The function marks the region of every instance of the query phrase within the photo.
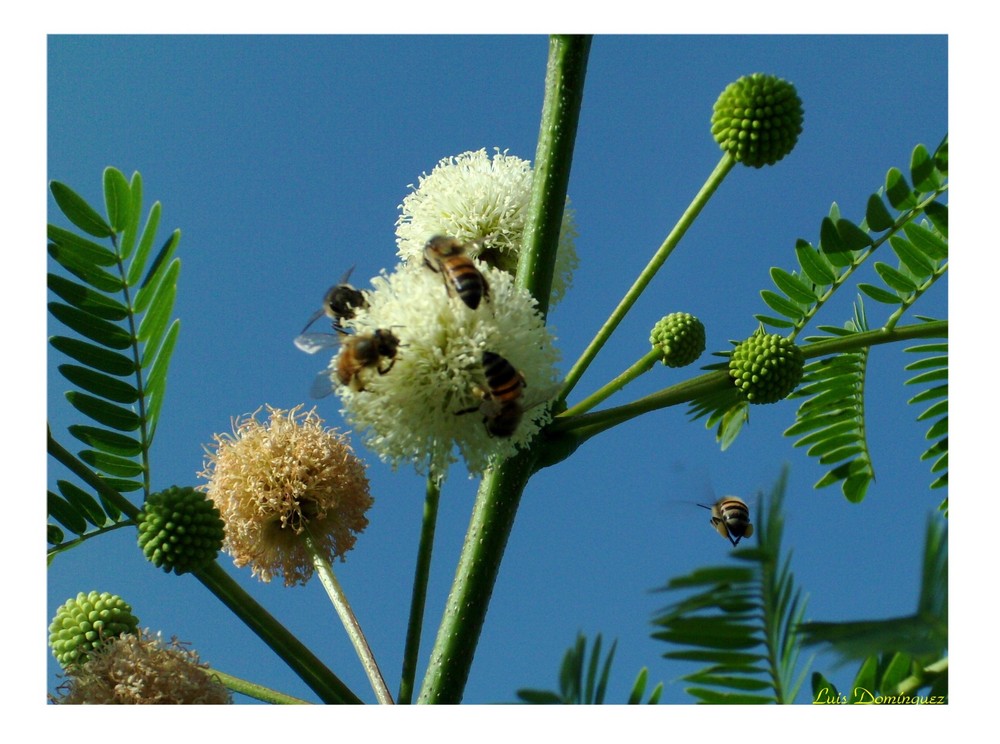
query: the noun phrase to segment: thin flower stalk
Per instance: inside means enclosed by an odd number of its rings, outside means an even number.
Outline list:
[[[586,398],[564,412],[560,416],[569,417],[585,413],[615,393],[621,390],[630,382],[652,369],[656,362],[660,360],[662,353],[659,349],[653,349],[638,360],[626,370]]]
[[[410,612],[404,651],[400,687],[397,700],[401,704],[408,704],[412,701],[416,668],[419,651],[433,546],[441,488],[441,478],[428,474],[421,533],[417,556]]]
[[[566,376],[558,400],[565,400],[596,356],[688,230],[723,180],[737,163],[731,156],[726,152],[706,181],[659,248]]]
[[[369,680],[379,704],[393,704],[392,698],[362,629],[338,580],[322,548],[316,544],[310,535],[306,534],[303,538],[308,549],[312,554],[314,567],[319,578],[341,620]]]

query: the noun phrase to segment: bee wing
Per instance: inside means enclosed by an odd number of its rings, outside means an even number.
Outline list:
[[[326,333],[302,333],[294,339],[295,346],[305,353],[313,354],[325,348],[331,348],[340,345],[341,341],[338,335]]]
[[[312,398],[319,399],[326,397],[335,389],[331,375],[332,371],[328,369],[322,371],[316,375],[310,388],[310,395]]]
[[[344,274],[339,281],[338,284],[342,285],[343,284],[347,284],[350,276],[354,269],[356,265],[352,265]]]

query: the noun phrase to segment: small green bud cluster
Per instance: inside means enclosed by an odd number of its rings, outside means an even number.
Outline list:
[[[760,330],[736,346],[732,353],[729,364],[729,374],[742,398],[752,404],[769,404],[783,399],[793,391],[803,376],[804,358],[802,352],[794,342],[777,334],[767,334]]]
[[[147,500],[138,520],[138,544],[149,561],[167,572],[173,571],[178,575],[207,566],[214,560],[223,543],[224,535],[224,524],[219,511],[207,495],[192,488],[175,486],[151,495]]]
[[[723,150],[731,154],[736,161],[757,168],[775,163],[792,151],[802,130],[803,106],[792,83],[773,76],[756,73],[741,78],[727,86],[714,105],[712,119],[712,134]]]
[[[90,652],[105,642],[115,638],[124,633],[135,633],[138,626],[138,619],[133,615],[131,606],[118,596],[105,592],[92,591],[88,594],[80,593],[59,607],[49,627],[49,644],[56,659],[65,668],[83,663]]]
[[[697,360],[705,349],[706,339],[704,325],[693,315],[683,312],[675,312],[663,317],[652,329],[650,340],[654,350],[660,351],[662,364],[674,368],[686,366]]]

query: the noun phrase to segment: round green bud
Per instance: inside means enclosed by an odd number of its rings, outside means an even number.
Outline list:
[[[742,398],[752,404],[769,404],[783,399],[793,391],[803,376],[804,358],[800,349],[792,341],[777,334],[765,334],[762,329],[735,347],[729,362],[729,374]]]
[[[133,615],[131,606],[118,596],[105,592],[92,591],[88,594],[80,593],[59,607],[49,627],[49,644],[56,659],[65,668],[83,663],[90,652],[105,642],[127,633],[136,633],[139,620]]]
[[[704,350],[706,341],[704,325],[693,315],[683,312],[675,312],[664,317],[653,326],[650,339],[653,349],[660,352],[663,364],[670,367],[681,367],[689,365],[698,359]]]
[[[774,76],[757,73],[741,78],[727,86],[714,105],[712,119],[712,134],[723,150],[731,154],[736,161],[757,168],[778,162],[793,149],[802,130],[803,114],[802,102],[792,84]]]
[[[148,498],[138,519],[138,544],[148,560],[165,571],[181,574],[207,566],[214,560],[223,543],[224,533],[224,524],[219,511],[206,494],[189,487],[174,487],[153,494]]]

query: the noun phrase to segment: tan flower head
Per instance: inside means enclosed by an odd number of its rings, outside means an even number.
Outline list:
[[[256,420],[256,412],[234,422],[234,434],[215,435],[216,451],[209,451],[202,477],[209,479],[205,489],[218,508],[226,524],[225,551],[233,556],[235,566],[251,565],[253,573],[267,582],[280,573],[287,585],[306,582],[314,572],[312,555],[305,545],[306,530],[321,553],[329,560],[338,555],[342,559],[369,522],[365,514],[372,504],[364,463],[355,456],[344,434],[323,427],[323,420],[313,411],[301,412],[301,405],[287,411],[266,407],[270,418],[265,424]]]
[[[207,672],[207,665],[199,663],[198,655],[173,639],[167,646],[159,635],[153,636],[146,630],[136,634],[125,634],[105,644],[91,655],[85,663],[72,669],[69,679],[56,690],[62,694],[52,700],[62,704],[221,704],[232,703],[229,691]]]

